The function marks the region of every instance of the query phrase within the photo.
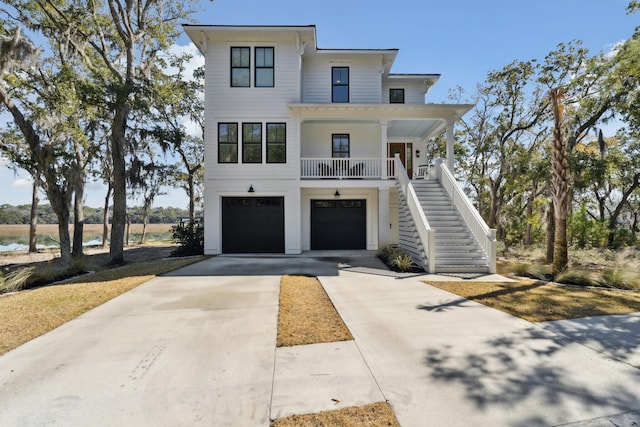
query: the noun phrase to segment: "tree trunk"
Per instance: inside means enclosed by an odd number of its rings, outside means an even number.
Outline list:
[[[531,219],[533,215],[533,203],[535,199],[537,192],[537,184],[535,181],[532,185],[531,194],[527,201],[526,208],[526,218],[527,218],[525,234],[524,243],[526,247],[532,246],[532,226]]]
[[[552,274],[556,275],[567,268],[568,264],[567,221],[567,216],[569,208],[569,171],[567,146],[562,133],[563,113],[563,108],[562,101],[564,90],[563,88],[551,89],[550,95],[553,105],[554,123],[552,153],[552,176],[553,198],[555,214],[555,236],[554,253],[552,269]]]
[[[47,189],[47,196],[50,202],[52,210],[54,211],[57,217],[58,221],[59,240],[61,260],[64,266],[69,266],[71,259],[71,243],[69,229],[70,207],[70,197],[68,189],[55,187],[52,186]]]
[[[126,215],[126,246],[129,246],[130,240],[130,229],[131,223],[129,215]]]
[[[126,181],[125,150],[126,142],[125,137],[128,108],[125,101],[121,101],[116,107],[115,115],[112,125],[112,136],[111,140],[112,144],[111,150],[113,167],[113,209],[110,248],[110,264],[120,264],[124,262],[124,239],[126,219]]]
[[[83,201],[84,193],[84,184],[77,181],[74,194],[74,220],[73,243],[73,251],[72,253],[73,257],[81,257],[83,254],[83,239],[84,217]]]
[[[73,176],[74,200],[74,223],[73,246],[73,257],[83,257],[84,216],[84,190],[86,176],[85,167],[87,160],[84,148],[77,140],[74,145],[77,168],[76,172]]]
[[[189,197],[189,218],[191,223],[195,223],[195,191],[194,176],[194,172],[189,171],[188,179]],[[188,164],[187,167],[188,169]]]
[[[143,219],[143,225],[142,234],[139,242],[141,245],[145,243],[146,239],[146,235],[148,219],[147,220],[146,214]]]
[[[59,232],[61,261],[64,266],[69,266],[71,259],[71,245],[69,229],[69,212],[67,211],[66,218],[60,217],[59,218],[58,230]]]
[[[555,233],[555,211],[553,201],[550,200],[547,213],[547,221],[546,244],[546,264],[552,264],[554,257]]]
[[[38,199],[39,183],[37,177],[34,177],[32,192],[32,201],[30,213],[29,241],[29,253],[33,253],[37,252],[37,217],[39,198]]]
[[[102,247],[104,250],[107,246],[107,238],[109,231],[109,200],[111,195],[112,187],[111,183],[109,180],[107,192],[105,198],[103,217],[103,222],[102,243]]]

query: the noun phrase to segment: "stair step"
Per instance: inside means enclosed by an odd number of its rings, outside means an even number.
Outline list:
[[[485,274],[489,272],[489,266],[480,266],[458,265],[436,265],[436,273],[483,273]]]
[[[475,276],[488,273],[489,269],[488,261],[484,252],[480,247],[467,225],[450,198],[448,193],[436,179],[420,180],[412,181],[414,190],[431,228],[435,230],[435,247],[436,273],[466,274]]]

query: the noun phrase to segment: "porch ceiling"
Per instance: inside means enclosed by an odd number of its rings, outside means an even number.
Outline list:
[[[387,132],[388,138],[428,138],[436,135],[444,129],[446,123],[442,120],[427,119],[423,120],[393,120],[388,123]]]

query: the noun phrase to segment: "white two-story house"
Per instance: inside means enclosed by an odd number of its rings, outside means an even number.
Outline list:
[[[425,96],[440,76],[433,74],[394,74],[390,72],[398,49],[318,49],[315,26],[228,26],[184,25],[185,31],[205,57],[205,253],[273,253],[296,254],[311,250],[375,250],[387,244],[403,246],[426,271],[472,271],[491,272],[495,270],[495,238],[456,184],[451,174],[453,162],[453,125],[472,105],[425,104]],[[447,136],[447,159],[441,162],[424,158],[424,142],[445,132]]]

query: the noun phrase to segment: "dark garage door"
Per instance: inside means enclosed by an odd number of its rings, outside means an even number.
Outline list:
[[[366,200],[311,200],[311,249],[320,250],[359,249],[366,249]]]
[[[222,253],[284,253],[284,197],[224,197],[222,201]]]

